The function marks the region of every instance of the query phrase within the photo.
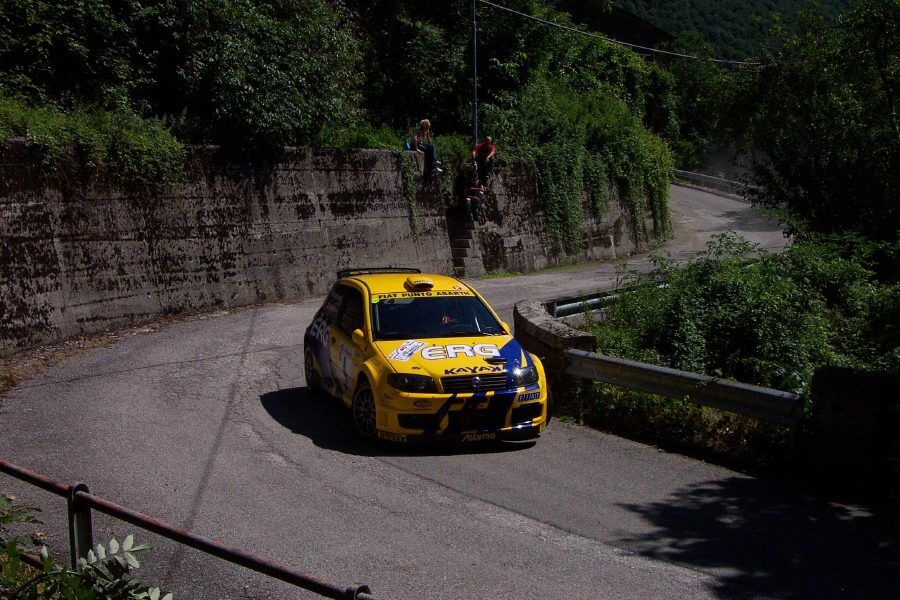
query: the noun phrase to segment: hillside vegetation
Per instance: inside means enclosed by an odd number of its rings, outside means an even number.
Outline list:
[[[410,0],[264,0],[176,0],[99,2],[0,0],[0,136],[23,136],[43,149],[47,168],[110,167],[113,172],[140,185],[176,180],[182,143],[219,143],[230,155],[260,157],[284,145],[385,147],[399,149],[420,118],[430,117],[446,162],[453,168],[466,156],[470,129],[470,45],[471,3],[461,0],[426,5]],[[660,231],[667,227],[667,180],[673,160],[665,140],[678,134],[673,79],[663,70],[618,45],[565,33],[509,13],[481,7],[479,64],[483,133],[494,135],[504,156],[534,160],[538,164],[548,212],[548,226],[559,249],[573,252],[581,247],[582,189],[591,193],[597,213],[604,209],[606,177],[617,183],[637,214],[650,207]],[[505,4],[526,13],[571,25],[569,17],[534,0],[511,0]],[[635,218],[635,226],[642,232],[643,218]]]
[[[752,2],[738,0],[615,0],[616,5],[639,16],[676,36],[688,32],[696,32],[714,47],[718,55],[736,59],[743,59],[757,55],[763,47],[773,24],[780,23],[789,30],[796,31],[799,27],[799,13],[812,7],[819,14],[829,17],[835,17],[850,6],[850,0],[819,0],[812,3],[808,0],[760,0]]]

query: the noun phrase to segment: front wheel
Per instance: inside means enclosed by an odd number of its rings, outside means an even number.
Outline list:
[[[369,439],[374,439],[376,432],[376,412],[374,395],[368,383],[361,383],[354,394],[352,405],[353,420],[357,431],[362,438]]]

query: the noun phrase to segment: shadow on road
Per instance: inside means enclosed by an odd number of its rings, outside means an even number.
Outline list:
[[[876,508],[849,507],[819,499],[798,497],[795,491],[782,490],[770,483],[748,478],[732,477],[719,481],[705,482],[682,489],[665,502],[623,505],[626,509],[638,514],[656,527],[648,533],[622,540],[627,547],[641,554],[663,560],[677,562],[719,575],[716,593],[723,598],[746,597],[749,590],[800,598],[896,598],[900,590],[900,508],[886,505]]]
[[[295,387],[269,392],[260,396],[261,404],[274,420],[294,433],[307,437],[318,447],[347,454],[369,456],[396,456],[425,455],[429,456],[509,452],[534,447],[535,441],[515,442],[494,442],[471,444],[413,444],[407,445],[367,442],[362,440],[356,435],[349,411],[336,400],[320,393],[311,391],[306,387]]]
[[[745,209],[747,210],[730,211],[726,212],[721,215],[727,222],[714,230],[718,231],[762,232],[782,233],[783,228],[775,217],[764,215],[760,211],[753,209]]]

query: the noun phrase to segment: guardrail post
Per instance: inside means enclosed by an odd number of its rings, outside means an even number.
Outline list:
[[[77,500],[77,492],[83,492],[90,493],[87,485],[83,483],[76,483],[70,487],[67,499],[69,530],[71,567],[74,571],[78,566],[78,559],[83,558],[87,559],[88,552],[93,548],[92,516],[90,507],[84,505]]]
[[[358,585],[355,587],[348,588],[347,593],[345,596],[346,600],[362,600],[366,598],[371,598],[371,591],[369,587],[365,585]]]

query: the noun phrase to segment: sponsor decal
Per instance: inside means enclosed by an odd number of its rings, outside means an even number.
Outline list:
[[[452,289],[457,290],[465,290],[464,286],[458,285],[456,285],[452,287],[454,288]]]
[[[318,317],[314,321],[311,326],[309,331],[312,338],[319,342],[321,344],[327,346],[328,342],[328,323],[322,317]]]
[[[378,430],[377,435],[378,439],[391,442],[407,442],[407,435],[388,432]]]
[[[407,340],[395,349],[387,358],[399,361],[407,361],[419,350],[428,344],[424,342],[413,340]]]
[[[471,442],[488,440],[492,440],[496,439],[496,433],[475,433],[473,434],[464,434],[461,439],[462,442]]]
[[[520,395],[517,399],[518,402],[527,402],[537,400],[540,398],[541,392],[536,390],[535,392],[525,393]]]
[[[495,344],[477,344],[473,346],[465,344],[450,344],[446,346],[430,346],[422,350],[421,354],[424,359],[431,360],[442,360],[455,358],[460,355],[470,357],[482,356],[483,357],[493,357],[500,356],[500,351]]]
[[[426,409],[431,407],[431,401],[429,400],[420,399],[413,402],[414,407],[422,409]]]
[[[447,375],[470,374],[483,373],[492,373],[503,372],[502,366],[476,366],[472,367],[461,367],[445,369],[444,374]]]
[[[412,298],[427,297],[465,296],[475,296],[471,291],[463,289],[456,289],[452,290],[430,291],[401,292],[389,293],[373,295],[372,302],[376,303],[381,300]]]

